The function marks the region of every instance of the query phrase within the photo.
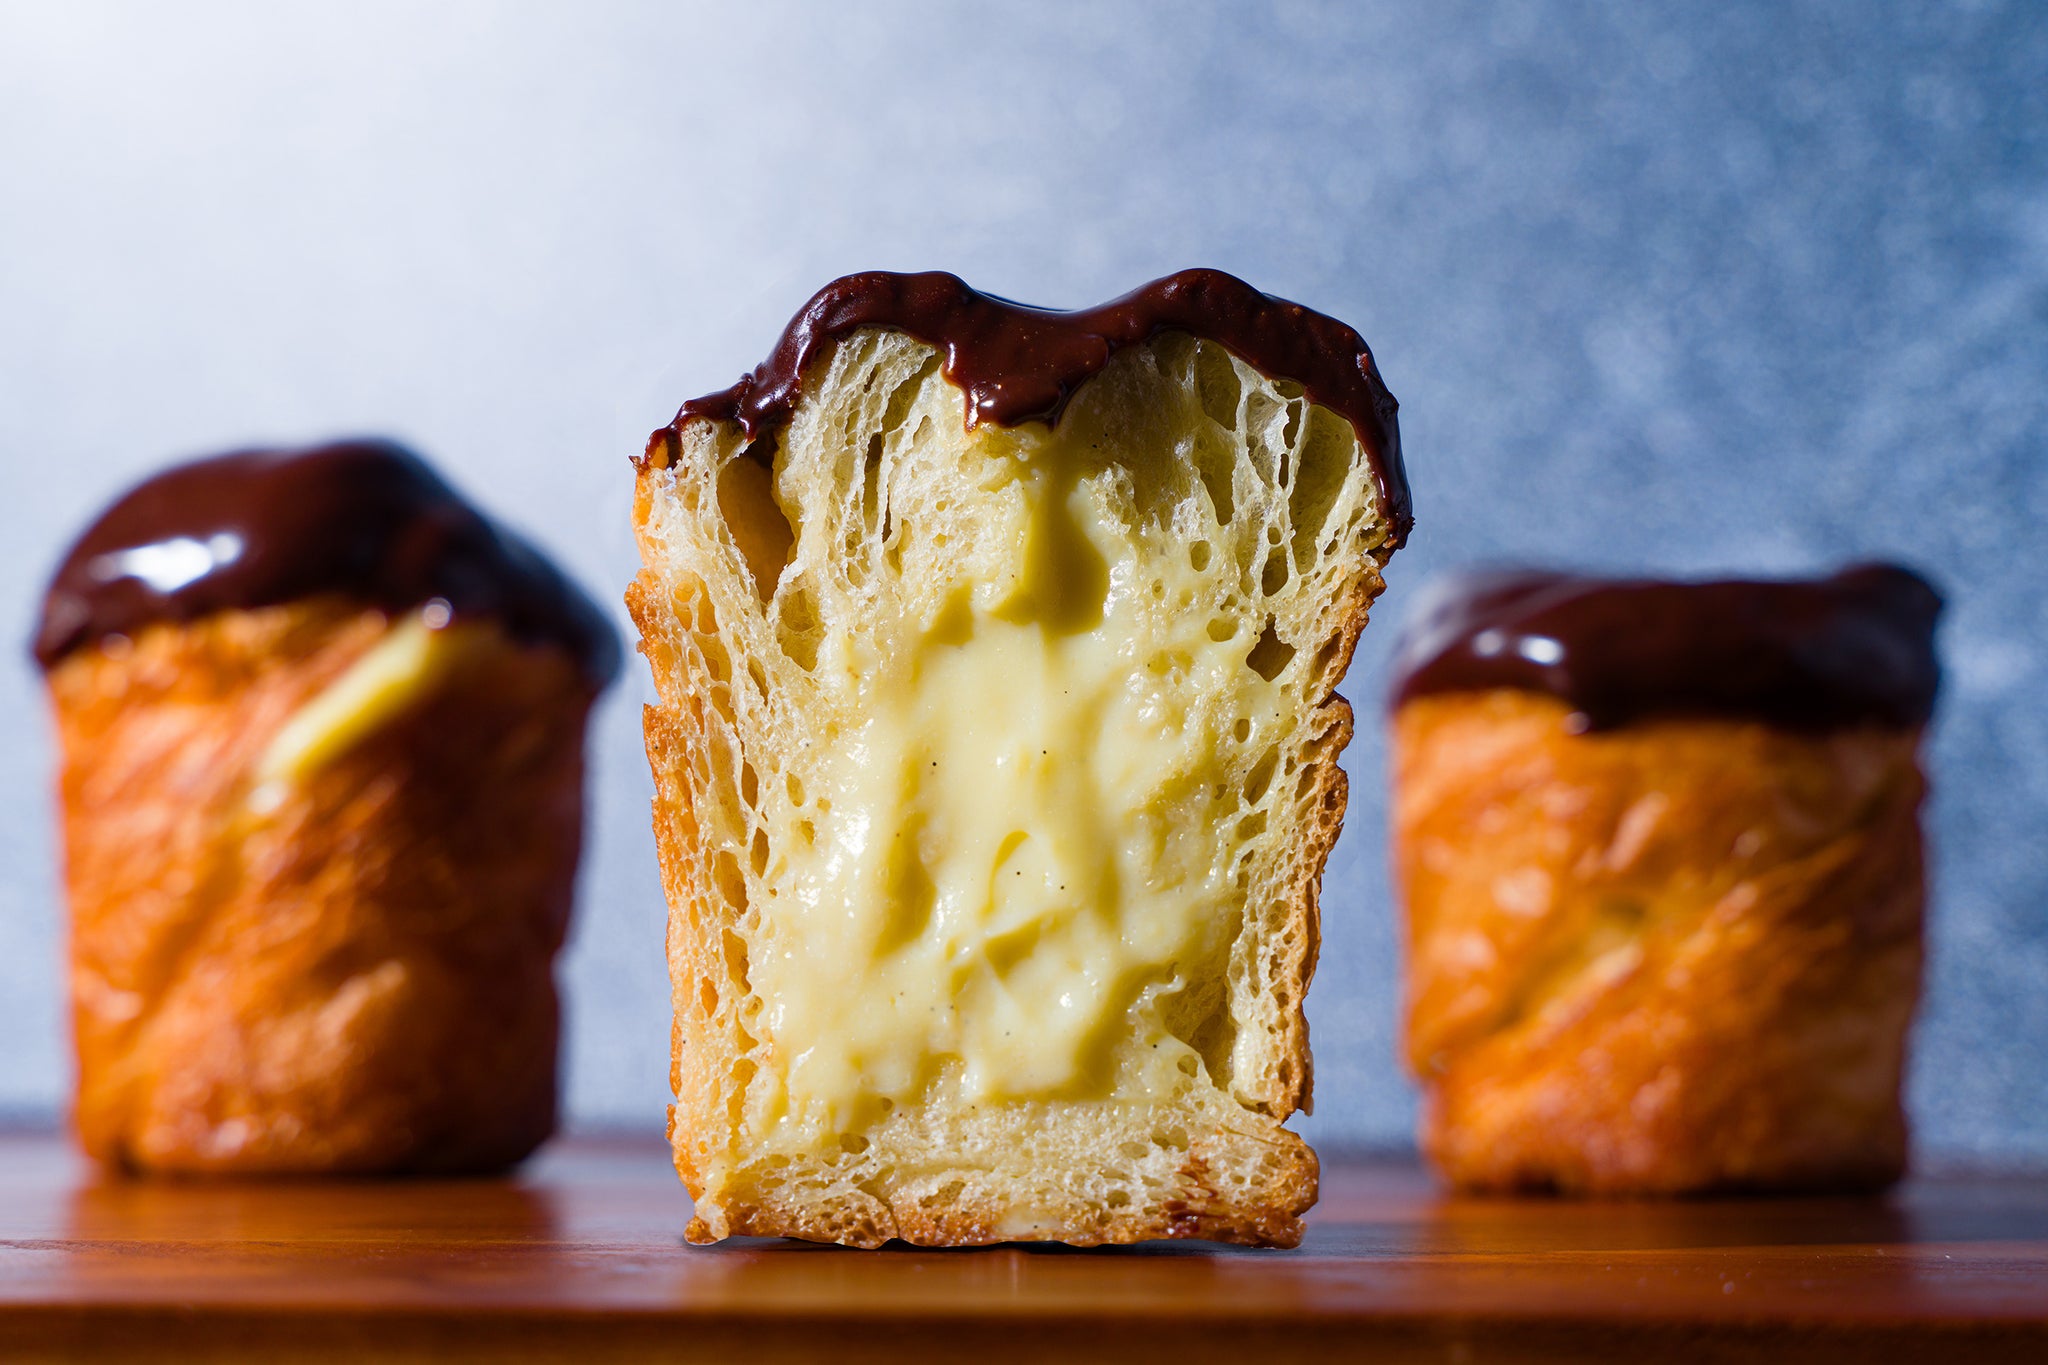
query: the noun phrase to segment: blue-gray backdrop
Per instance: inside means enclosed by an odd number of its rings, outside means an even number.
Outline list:
[[[1473,558],[1546,558],[1617,569],[1799,571],[1866,554],[1905,555],[1946,584],[1948,689],[1934,741],[1935,949],[1910,1090],[1923,1151],[1952,1159],[2048,1160],[2048,448],[2048,10],[2037,3],[1474,3],[584,4],[114,5],[0,4],[0,641],[25,639],[41,584],[64,540],[111,494],[162,459],[247,442],[384,430],[419,443],[474,495],[531,532],[612,602],[632,572],[626,459],[679,402],[748,368],[815,285],[854,267],[948,268],[1011,298],[1080,306],[1185,264],[1215,264],[1357,324],[1398,396],[1421,517],[1346,688],[1369,720],[1352,750],[1354,814],[1328,874],[1325,963],[1311,999],[1323,1141],[1400,1143],[1413,1105],[1394,1058],[1397,945],[1384,875],[1379,704],[1388,639],[1430,574]],[[595,734],[595,820],[568,982],[569,1114],[580,1124],[656,1124],[665,1097],[666,994],[635,675],[608,700]],[[17,652],[0,686],[0,1112],[29,1121],[58,1112],[65,1087],[47,729],[34,674]]]

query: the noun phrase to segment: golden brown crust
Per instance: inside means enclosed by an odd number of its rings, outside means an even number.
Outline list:
[[[384,616],[336,601],[317,600],[163,626],[70,656],[48,676],[61,745],[80,1141],[95,1158],[132,1169],[178,1173],[484,1171],[517,1162],[552,1130],[558,1005],[550,966],[565,931],[580,840],[583,722],[593,694],[566,653],[550,647],[517,647],[491,631],[422,702],[316,771],[268,815],[250,811],[251,769],[283,722],[383,636]]]
[[[728,1199],[707,1219],[702,1208],[686,1229],[686,1240],[702,1246],[730,1236],[777,1236],[874,1249],[894,1240],[930,1247],[984,1246],[1023,1240],[1056,1240],[1075,1246],[1127,1245],[1150,1240],[1203,1240],[1258,1247],[1298,1247],[1305,1229],[1300,1216],[1316,1202],[1319,1165],[1312,1150],[1283,1128],[1284,1143],[1275,1145],[1273,1177],[1251,1201],[1216,1188],[1208,1157],[1192,1151],[1181,1171],[1182,1192],[1155,1209],[1132,1208],[1107,1214],[1076,1209],[1072,1220],[1050,1231],[1019,1236],[1000,1203],[967,1201],[936,1209],[914,1198],[869,1196],[856,1220],[822,1218],[817,1210]]]
[[[1565,704],[1529,693],[1501,691],[1416,698],[1393,718],[1393,856],[1408,915],[1407,1058],[1426,1091],[1421,1144],[1457,1186],[1617,1194],[1878,1187],[1901,1174],[1907,1147],[1899,1089],[1906,1033],[1918,994],[1923,896],[1917,732],[1867,730],[1811,736],[1726,719],[1662,719],[1611,732],[1572,734]]]
[[[1292,986],[1284,1016],[1287,1029],[1286,1061],[1278,1070],[1274,1092],[1262,1102],[1263,1111],[1282,1121],[1295,1112],[1313,1113],[1313,1064],[1304,1006],[1320,951],[1320,887],[1327,861],[1340,835],[1348,805],[1349,781],[1338,760],[1354,735],[1354,709],[1335,689],[1349,668],[1373,602],[1384,589],[1382,573],[1393,550],[1383,547],[1371,552],[1366,569],[1334,612],[1334,630],[1312,662],[1316,672],[1315,686],[1324,697],[1310,717],[1314,735],[1306,747],[1297,779],[1298,797],[1308,809],[1287,889],[1286,927],[1278,938],[1288,952],[1278,975]]]
[[[1234,1197],[1214,1187],[1207,1158],[1195,1151],[1182,1168],[1183,1192],[1156,1209],[1134,1209],[1073,1221],[1048,1234],[1023,1237],[1006,1225],[1006,1211],[997,1204],[966,1202],[935,1210],[913,1199],[872,1198],[863,1218],[854,1224],[826,1222],[809,1210],[737,1203],[709,1222],[699,1211],[684,1233],[690,1243],[704,1246],[730,1236],[776,1236],[874,1249],[894,1240],[930,1247],[986,1246],[1023,1240],[1057,1240],[1073,1246],[1128,1245],[1151,1240],[1204,1240],[1237,1245],[1286,1249],[1298,1246],[1305,1231],[1301,1216],[1316,1202],[1320,1166],[1313,1151],[1294,1134],[1278,1129],[1284,1140],[1273,1151],[1275,1173],[1254,1199]]]
[[[1027,1240],[1055,1240],[1077,1246],[1123,1245],[1152,1240],[1204,1240],[1250,1246],[1288,1248],[1299,1246],[1304,1230],[1302,1215],[1316,1202],[1320,1167],[1313,1150],[1295,1134],[1276,1126],[1258,1131],[1222,1132],[1195,1141],[1177,1173],[1179,1191],[1158,1206],[1106,1211],[1077,1204],[1051,1227],[1020,1234],[1002,1202],[961,1197],[942,1204],[886,1187],[863,1197],[856,1217],[759,1195],[757,1191],[728,1191],[715,1203],[689,1184],[700,1205],[684,1236],[693,1244],[709,1244],[730,1236],[780,1236],[873,1249],[895,1240],[932,1247],[977,1246]],[[1232,1192],[1215,1179],[1218,1169],[1265,1166],[1258,1189]],[[683,1169],[682,1147],[678,1147],[678,1167],[688,1183],[693,1173]],[[1265,1150],[1248,1158],[1246,1148]]]

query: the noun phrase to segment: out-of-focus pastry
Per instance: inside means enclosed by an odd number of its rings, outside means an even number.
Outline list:
[[[1284,1123],[1310,1093],[1303,997],[1317,952],[1319,874],[1342,819],[1350,709],[1334,694],[1408,515],[1391,402],[1356,331],[1213,271],[1185,271],[1085,313],[1053,313],[981,296],[950,275],[855,275],[826,286],[796,318],[770,360],[732,390],[693,402],[653,438],[639,469],[636,521],[645,567],[628,596],[661,699],[646,715],[674,986],[673,1152],[697,1203],[692,1240],[767,1233],[873,1246],[893,1237],[933,1246],[1024,1239],[1092,1244],[1180,1236],[1291,1246],[1317,1189],[1314,1153]]]
[[[60,751],[79,1137],[87,1152],[116,1167],[155,1172],[311,1173],[491,1170],[519,1160],[553,1129],[558,1001],[551,968],[568,920],[582,828],[583,740],[587,711],[620,662],[615,634],[597,607],[531,547],[469,506],[412,453],[383,442],[352,442],[304,450],[241,452],[170,468],[123,495],[74,544],[50,586],[35,644],[54,708]]]
[[[1814,582],[1603,581],[1539,572],[1475,573],[1440,588],[1403,644],[1392,697],[1393,857],[1407,915],[1407,1057],[1425,1095],[1419,1140],[1428,1157],[1458,1187],[1621,1194],[1878,1187],[1902,1173],[1908,1146],[1899,1082],[1922,963],[1921,735],[1935,702],[1937,592],[1905,569],[1872,564]]]

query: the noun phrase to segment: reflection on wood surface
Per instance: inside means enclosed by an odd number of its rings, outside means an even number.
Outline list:
[[[0,1137],[0,1357],[56,1352],[172,1358],[492,1355],[497,1358],[674,1356],[860,1360],[944,1348],[996,1360],[1046,1358],[1189,1359],[1338,1348],[1388,1359],[1582,1359],[1592,1355],[1716,1359],[1766,1348],[1797,1350],[1803,1359],[1924,1358],[1968,1351],[1973,1360],[2048,1359],[2048,1180],[2013,1178],[1917,1180],[1884,1199],[1592,1203],[1448,1198],[1406,1163],[1332,1161],[1302,1249],[1263,1253],[1181,1243],[1093,1253],[1043,1247],[865,1253],[758,1239],[696,1250],[681,1243],[689,1206],[657,1139],[585,1139],[556,1143],[511,1181],[153,1183],[104,1180],[53,1137]]]

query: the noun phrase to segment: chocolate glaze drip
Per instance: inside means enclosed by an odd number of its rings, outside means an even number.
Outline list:
[[[71,548],[49,587],[32,649],[45,669],[82,646],[157,622],[190,620],[221,610],[255,608],[333,592],[394,612],[443,598],[457,617],[497,619],[514,637],[567,648],[595,686],[610,682],[622,662],[616,633],[598,607],[537,550],[469,505],[415,454],[387,441],[350,441],[301,450],[259,450],[228,454],[171,467],[137,486],[111,505]]]
[[[738,422],[751,440],[785,423],[801,393],[806,369],[833,342],[863,327],[883,327],[906,333],[945,351],[945,375],[967,394],[967,423],[1013,426],[1036,420],[1055,422],[1075,389],[1102,369],[1116,351],[1171,329],[1218,343],[1263,374],[1300,383],[1309,398],[1350,421],[1371,462],[1396,546],[1412,529],[1411,499],[1400,452],[1395,401],[1382,382],[1369,349],[1356,331],[1334,319],[1268,296],[1221,270],[1190,269],[1154,281],[1108,304],[1072,313],[1029,307],[979,293],[949,273],[868,272],[841,277],[818,292],[792,320],[767,361],[730,388],[684,403],[673,426],[655,434],[658,442],[683,421],[699,417]]]
[[[1926,580],[1902,567],[1870,563],[1819,580],[1683,582],[1596,579],[1535,570],[1494,570],[1459,575],[1435,588],[1398,652],[1392,706],[1426,694],[1508,688],[1551,694],[1570,704],[1591,729],[1608,729],[1658,715],[1714,715],[1756,719],[1793,730],[1822,731],[1865,725],[1912,728],[1931,717],[1940,678],[1933,633],[1943,600]]]

